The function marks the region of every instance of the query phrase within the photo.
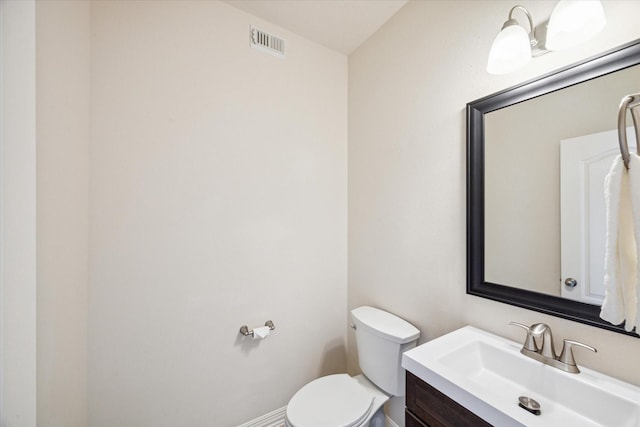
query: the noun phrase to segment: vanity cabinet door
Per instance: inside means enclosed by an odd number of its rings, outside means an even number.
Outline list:
[[[407,410],[406,423],[408,427],[416,426],[421,427],[425,426],[430,427],[490,427],[491,425],[414,375],[407,371],[406,376],[406,402]],[[423,423],[421,424],[416,420],[412,419],[414,416]]]
[[[422,422],[411,412],[407,409],[405,412],[405,427],[432,427],[427,425]]]

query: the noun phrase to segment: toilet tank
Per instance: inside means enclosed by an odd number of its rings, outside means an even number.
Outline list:
[[[405,396],[405,370],[401,367],[402,355],[406,350],[415,347],[420,333],[418,329],[404,320],[390,313],[373,307],[363,306],[352,310],[351,314],[355,330],[356,342],[359,364],[364,375],[377,386],[385,392],[394,396]]]

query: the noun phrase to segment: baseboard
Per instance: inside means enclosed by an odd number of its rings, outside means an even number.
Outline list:
[[[388,416],[385,415],[385,419],[386,427],[399,427],[399,425]]]
[[[269,413],[252,420],[240,425],[239,427],[285,427],[285,422],[286,406],[275,410]]]

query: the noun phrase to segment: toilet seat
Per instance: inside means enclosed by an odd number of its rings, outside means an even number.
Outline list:
[[[374,397],[353,378],[346,374],[337,374],[323,377],[310,382],[300,389],[291,399],[287,407],[286,416],[288,424],[293,427],[356,427],[362,424],[371,411],[373,405]]]

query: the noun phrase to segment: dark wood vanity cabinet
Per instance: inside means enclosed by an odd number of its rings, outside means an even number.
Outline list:
[[[411,373],[406,371],[406,400],[405,423],[406,427],[490,427],[491,425]]]

